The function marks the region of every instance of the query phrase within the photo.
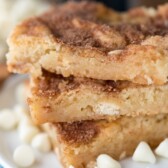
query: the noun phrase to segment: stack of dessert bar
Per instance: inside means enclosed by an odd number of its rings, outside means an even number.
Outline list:
[[[79,168],[85,167],[91,162],[95,160],[98,155],[103,153],[108,154],[114,158],[119,159],[131,155],[139,142],[143,140],[149,143],[151,147],[156,147],[160,141],[168,136],[168,103],[167,99],[168,95],[168,17],[167,13],[168,9],[168,4],[160,6],[156,9],[139,8],[133,9],[125,13],[119,13],[112,10],[99,3],[91,2],[69,2],[55,7],[46,13],[38,17],[27,20],[15,28],[8,41],[10,50],[7,56],[9,70],[18,73],[29,73],[31,78],[31,87],[28,101],[33,120],[38,124],[48,123],[46,127],[52,138],[57,153],[64,167],[68,168],[70,165]]]

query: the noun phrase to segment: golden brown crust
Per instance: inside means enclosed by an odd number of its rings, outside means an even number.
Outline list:
[[[30,73],[34,76],[38,76],[42,74],[42,69],[44,69],[67,77],[73,75],[79,77],[86,77],[105,80],[127,80],[141,84],[149,84],[153,83],[158,84],[162,84],[167,82],[168,71],[167,30],[166,22],[167,22],[166,12],[168,5],[164,5],[152,13],[150,10],[141,8],[132,10],[126,13],[121,14],[113,11],[98,3],[90,2],[83,2],[79,3],[71,2],[60,6],[57,6],[47,13],[39,17],[30,19],[24,22],[15,29],[8,41],[10,49],[10,51],[7,56],[8,58],[8,67],[10,71],[22,73]],[[90,7],[85,9],[85,5]],[[72,5],[74,10],[71,9]]]

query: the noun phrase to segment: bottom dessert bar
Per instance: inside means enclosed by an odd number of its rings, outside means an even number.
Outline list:
[[[129,117],[123,117],[115,121],[111,122],[105,120],[93,121],[88,121],[69,123],[49,124],[43,125],[51,137],[57,155],[60,160],[65,168],[69,168],[70,164],[71,165],[76,168],[85,168],[90,163],[95,160],[99,154],[107,154],[111,156],[116,159],[120,159],[132,155],[139,142],[146,141],[153,149],[164,139],[168,136],[168,115],[164,114],[159,114],[159,115],[143,117],[143,116],[133,118]]]

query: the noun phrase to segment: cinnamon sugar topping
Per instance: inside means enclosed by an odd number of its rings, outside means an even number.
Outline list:
[[[60,135],[62,140],[63,140],[67,143],[72,144],[85,143],[83,144],[90,142],[91,140],[92,139],[98,135],[99,131],[98,127],[93,123],[95,122],[90,121],[85,121],[83,122],[65,123],[56,124],[58,131],[59,135]]]
[[[138,13],[137,19],[131,12],[124,14],[115,12],[101,4],[92,2],[79,2],[81,3],[74,2],[70,2],[65,4],[56,6],[49,12],[36,19],[48,27],[55,37],[55,38],[61,42],[71,45],[77,46],[98,48],[101,50],[108,51],[117,49],[121,49],[125,47],[130,44],[138,44],[148,36],[159,35],[163,36],[168,34],[168,28],[165,22],[165,17],[163,16],[163,12],[159,11],[154,18],[149,16],[142,8],[136,9]],[[133,13],[136,13],[135,9]]]

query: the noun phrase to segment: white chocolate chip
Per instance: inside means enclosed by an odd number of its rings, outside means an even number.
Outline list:
[[[19,131],[19,137],[21,141],[27,143],[31,143],[32,139],[40,132],[38,128],[33,126],[28,126],[26,127],[20,128]]]
[[[14,112],[8,109],[3,109],[5,110],[0,111],[0,128],[6,130],[10,130],[14,128],[17,124],[17,120],[18,121],[16,116],[15,113],[12,113]]]
[[[150,16],[152,17],[156,16],[157,13],[155,9],[151,7],[147,9],[146,8],[146,13]]]
[[[26,129],[30,127],[35,127],[36,129],[36,127],[32,121],[31,118],[30,118],[26,116],[27,117],[24,117],[21,121],[20,119],[20,123],[18,125],[18,129],[17,129],[19,133],[20,138],[22,136],[20,135],[23,131],[24,133],[24,130],[28,130]],[[38,130],[38,127],[37,128]]]
[[[115,160],[111,157],[110,156],[105,154],[102,154],[98,156],[97,161],[97,167],[100,168],[121,168],[121,166],[119,162]]]
[[[18,121],[22,121],[22,119],[28,116],[28,112],[27,111],[24,107],[20,105],[16,105],[14,108],[14,112],[16,113],[18,120]]]
[[[74,168],[74,166],[70,165],[69,168]]]
[[[156,162],[156,158],[152,151],[150,147],[147,143],[142,141],[143,142],[140,142],[135,151],[132,158],[134,161],[143,162],[155,163]]]
[[[19,130],[23,128],[24,130],[24,127],[35,126],[31,119],[32,118],[26,117],[25,117],[20,121],[19,126]]]
[[[29,146],[25,145],[21,145],[17,147],[14,152],[13,157],[14,160],[17,165],[21,167],[28,167],[32,165],[35,161],[35,156],[33,151]]]
[[[168,158],[168,138],[166,139],[160,143],[160,145],[156,148],[155,153],[160,156],[163,157]]]
[[[148,77],[150,76],[144,75],[144,77],[147,81],[148,86],[149,85],[153,84],[153,82],[152,78]]]
[[[51,149],[51,143],[49,138],[47,134],[45,133],[39,133],[41,134],[37,134],[33,139],[31,144],[33,145],[31,146],[37,149],[42,152],[49,152]]]
[[[102,103],[97,103],[97,104],[94,108],[95,111],[100,114],[111,115],[118,115],[120,111],[120,110],[119,106],[114,103],[100,102]]]
[[[116,50],[108,52],[108,55],[111,55],[109,56],[113,55],[117,55],[121,53],[123,51],[121,50]]]

